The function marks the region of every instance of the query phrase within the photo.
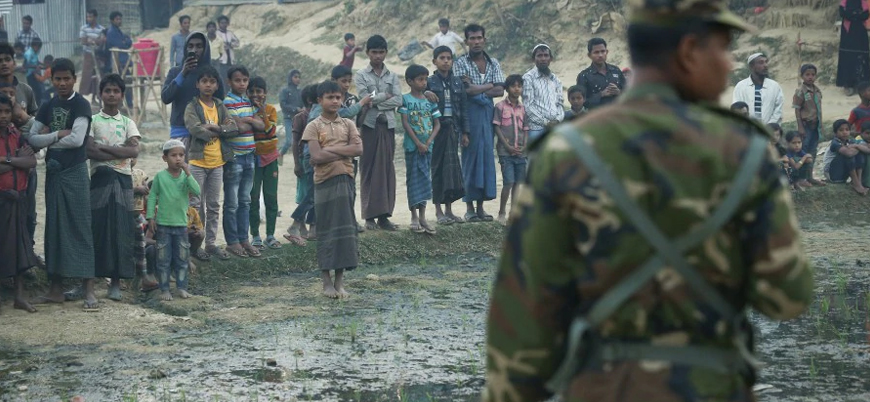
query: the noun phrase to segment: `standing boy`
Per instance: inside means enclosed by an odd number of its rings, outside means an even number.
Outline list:
[[[411,222],[410,229],[417,233],[436,234],[435,229],[430,226],[426,220],[425,213],[426,201],[432,199],[432,182],[431,177],[432,145],[440,129],[440,120],[441,114],[436,104],[426,99],[423,93],[428,83],[428,71],[424,66],[412,65],[407,68],[405,75],[406,81],[411,88],[411,93],[403,95],[403,105],[399,110],[405,132],[403,146],[405,153],[407,195],[411,216]]]
[[[299,113],[304,106],[302,101],[300,84],[301,80],[301,74],[299,70],[294,69],[289,72],[287,85],[281,91],[279,95],[279,103],[282,109],[283,121],[285,129],[285,140],[280,149],[280,154],[285,155],[292,145],[292,122],[295,115]]]
[[[228,251],[239,257],[260,257],[260,251],[249,244],[248,238],[250,205],[254,178],[255,156],[254,130],[265,130],[265,122],[259,117],[255,116],[253,106],[247,95],[250,74],[244,66],[231,66],[227,74],[231,91],[223,101],[230,115],[234,119],[239,130],[239,134],[226,140],[234,151],[235,158],[224,165],[224,186],[223,227]]]
[[[342,107],[339,111],[339,117],[350,119],[356,123],[358,128],[360,124],[360,114],[364,108],[371,105],[372,99],[371,95],[365,97],[361,99],[348,91],[353,83],[353,71],[349,68],[340,65],[333,68],[331,72],[332,81],[338,83],[343,93],[343,102]],[[356,205],[356,180],[359,164],[359,158],[353,158],[354,170],[354,183],[353,204],[354,210]],[[361,232],[365,231],[364,225],[358,225],[358,230]]]
[[[92,116],[91,130],[87,148],[88,157],[91,161],[90,179],[92,227],[95,261],[95,277],[111,279],[108,298],[117,301],[122,299],[120,280],[135,278],[134,242],[137,216],[133,202],[132,167],[131,158],[138,157],[140,136],[135,122],[120,113],[119,108],[123,101],[125,86],[123,79],[117,74],[106,75],[100,82],[99,89],[103,106],[101,112]]]
[[[278,160],[279,156],[276,132],[277,122],[277,111],[274,106],[266,103],[267,89],[265,80],[261,77],[254,77],[249,84],[248,93],[254,108],[255,115],[264,122],[263,130],[254,130],[255,150],[255,165],[253,183],[251,194],[250,221],[250,230],[253,237],[252,246],[261,249],[269,248],[276,249],[282,246],[274,236],[278,210]],[[260,220],[259,209],[261,188],[265,207],[266,227],[266,241],[261,240],[259,233]]]
[[[157,242],[157,270],[162,301],[173,301],[169,286],[169,274],[173,272],[176,280],[176,287],[180,297],[184,299],[192,297],[187,291],[190,244],[188,237],[188,218],[187,213],[190,194],[200,195],[200,187],[191,174],[185,160],[184,144],[178,140],[171,139],[163,145],[163,159],[167,164],[167,169],[160,171],[154,178],[148,199],[147,214],[150,230],[155,234]],[[159,212],[155,211],[159,205]]]
[[[190,150],[188,151],[191,174],[201,188],[201,196],[192,198],[190,204],[197,209],[201,218],[205,222],[205,249],[196,250],[194,257],[202,261],[208,261],[212,254],[223,260],[230,258],[227,252],[218,248],[215,244],[219,225],[221,189],[223,189],[224,165],[234,160],[234,152],[227,139],[238,135],[238,127],[225,106],[214,94],[220,86],[220,75],[214,66],[207,65],[200,68],[197,83],[198,96],[189,102],[184,115],[185,125],[190,134]]]
[[[179,66],[183,64],[186,57],[186,53],[185,44],[190,33],[191,16],[187,15],[183,15],[178,18],[180,28],[179,32],[173,35],[171,39],[171,43],[169,55],[170,59],[170,63],[172,67]]]
[[[111,25],[106,34],[106,47],[109,49],[116,48],[125,50],[131,48],[133,43],[132,38],[127,34],[122,31],[122,26],[123,16],[121,12],[113,11],[110,15]],[[129,54],[121,52],[117,54],[117,70],[123,74],[125,69],[133,67],[132,65],[128,67]],[[126,94],[127,107],[132,108],[132,91]],[[110,55],[110,61],[115,60]]]
[[[356,46],[355,37],[354,33],[346,33],[344,36],[345,45],[343,49],[342,61],[338,64],[352,70],[355,59],[355,54],[358,52],[363,50],[361,46]]]
[[[433,61],[437,71],[428,78],[427,88],[437,99],[440,115],[440,128],[432,146],[432,191],[438,225],[449,225],[453,223],[464,223],[464,219],[453,214],[452,203],[462,198],[465,194],[462,172],[459,155],[460,138],[467,137],[470,130],[468,118],[468,101],[463,82],[461,78],[452,73],[454,52],[448,46],[439,46],[433,52]]]
[[[803,151],[811,156],[807,169],[809,173],[806,181],[813,185],[824,186],[824,183],[812,177],[814,168],[814,159],[817,154],[820,138],[822,118],[822,92],[815,84],[817,69],[813,64],[806,64],[801,67],[800,71],[803,83],[795,92],[793,99],[793,106],[795,112],[798,131],[802,137]]]
[[[360,98],[372,96],[372,105],[365,114],[362,124],[363,154],[360,160],[362,216],[366,221],[366,229],[395,231],[399,228],[389,220],[395,207],[396,195],[396,176],[394,163],[395,145],[395,109],[402,106],[401,85],[398,75],[391,72],[384,63],[388,51],[386,39],[379,35],[374,35],[367,41],[366,52],[370,60],[370,64],[356,73],[355,82]]]
[[[307,150],[306,144],[302,142],[302,137],[307,125],[309,113],[313,103],[317,101],[316,86],[312,85],[305,87],[301,93],[305,108],[294,117],[292,127],[292,148],[294,163],[294,173],[297,178],[296,184],[297,188],[296,197],[297,207],[291,215],[293,222],[284,235],[285,239],[296,245],[303,246],[307,244],[305,240],[312,233],[316,239],[315,217],[313,187],[313,168],[310,163],[310,154]]]
[[[220,59],[220,65],[222,72],[228,72],[230,67],[236,63],[234,49],[240,48],[240,40],[233,32],[228,30],[228,28],[230,21],[226,15],[222,15],[217,18],[218,25],[218,29],[216,32],[217,37],[223,42],[223,52]]]
[[[453,55],[456,53],[456,45],[458,45],[465,51],[466,49],[463,40],[460,36],[450,29],[450,21],[446,18],[442,18],[438,20],[439,32],[435,34],[429,42],[424,41],[420,44],[434,50],[439,47],[444,46],[448,47]]]
[[[576,119],[585,115],[588,111],[585,107],[585,95],[582,88],[576,85],[569,88],[568,93],[568,97],[571,108],[565,112],[565,121]]]
[[[186,57],[182,66],[173,67],[168,73],[161,92],[161,99],[163,103],[172,105],[170,119],[170,138],[182,140],[189,152],[190,146],[190,135],[185,122],[185,111],[191,100],[199,97],[199,91],[197,85],[202,71],[206,70],[206,66],[211,66],[211,48],[205,35],[200,32],[193,32],[188,36],[185,46],[186,54],[194,53],[190,57]],[[217,80],[217,88],[213,94],[214,98],[220,99],[224,98],[223,78]]]
[[[42,104],[45,89],[43,83],[38,80],[37,76],[42,65],[39,55],[42,47],[42,41],[38,38],[34,38],[31,43],[31,46],[25,51],[24,58],[24,66],[26,69],[26,77],[28,85],[32,88],[37,104]]]
[[[94,251],[90,205],[90,186],[85,139],[88,135],[91,121],[91,110],[88,101],[73,90],[76,80],[74,63],[69,59],[58,58],[52,67],[52,80],[57,96],[41,106],[31,129],[30,144],[36,148],[47,148],[46,164],[45,203],[46,207],[45,246],[46,269],[51,283],[48,294],[37,299],[36,303],[61,303],[65,300],[62,287],[64,278],[79,278],[83,280],[84,294],[84,310],[97,311],[99,307],[94,291]]]
[[[27,220],[29,208],[26,194],[28,186],[28,172],[36,166],[36,159],[34,153],[12,122],[13,101],[4,95],[0,95],[0,256],[0,278],[15,277],[15,292],[13,308],[32,312],[37,311],[24,297],[24,273],[38,263],[33,250],[31,235],[27,225]]]
[[[318,86],[318,101],[323,110],[323,114],[306,127],[302,138],[309,146],[314,175],[315,208],[317,212],[320,235],[317,247],[317,257],[323,285],[323,295],[332,298],[345,298],[349,295],[344,288],[343,275],[345,270],[353,270],[358,264],[358,243],[355,213],[352,206],[353,178],[353,167],[352,158],[362,154],[363,146],[358,132],[352,121],[338,117],[338,112],[342,103],[342,92],[335,82],[324,82]],[[330,276],[330,270],[335,270],[335,281]]]
[[[507,98],[496,104],[494,116],[492,123],[498,138],[497,151],[503,179],[503,186],[501,191],[500,208],[498,214],[498,222],[505,226],[507,221],[506,208],[509,200],[515,198],[517,185],[525,181],[527,162],[525,148],[529,131],[526,116],[526,109],[520,102],[520,97],[523,92],[524,80],[520,75],[512,75],[506,78]]]
[[[496,198],[496,179],[492,125],[493,117],[493,98],[504,96],[504,75],[497,60],[491,57],[484,51],[486,40],[484,27],[476,24],[471,24],[465,28],[466,43],[469,47],[469,53],[457,59],[453,67],[453,73],[464,81],[469,100],[468,113],[471,130],[467,136],[463,136],[462,167],[464,178],[466,207],[465,222],[493,221],[493,217],[484,211],[483,202]]]
[[[217,67],[220,67],[220,61],[224,54],[224,50],[223,41],[217,35],[217,24],[213,21],[209,21],[206,26],[207,30],[207,41],[211,50],[211,54],[209,59],[211,64]],[[220,80],[223,81],[223,74],[220,75]]]
[[[81,27],[79,36],[81,41],[83,55],[82,62],[82,75],[79,89],[79,93],[86,97],[90,95],[92,104],[96,103],[97,90],[94,79],[97,74],[97,65],[95,51],[101,45],[104,40],[102,33],[105,28],[97,22],[98,13],[96,9],[87,10],[86,19],[86,23]]]

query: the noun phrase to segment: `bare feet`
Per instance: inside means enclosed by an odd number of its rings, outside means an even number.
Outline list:
[[[796,183],[798,186],[806,188],[813,187],[813,185],[809,182],[806,180],[801,180]]]
[[[864,187],[859,183],[853,183],[852,186],[855,191],[862,196],[867,194],[867,193],[870,189],[868,189]]]
[[[313,241],[317,240],[316,227],[317,226],[313,224],[311,225],[310,225],[308,230],[307,232],[307,236],[303,236],[305,239]]]
[[[335,299],[339,298],[339,294],[337,290],[331,285],[324,285],[323,291],[323,295],[328,298]]]
[[[180,298],[185,299],[192,297],[192,295],[185,290],[182,289],[178,289],[178,293]]]
[[[350,296],[350,295],[343,287],[341,288],[336,290],[338,294],[338,298],[343,299],[349,298]]]
[[[107,298],[114,301],[121,301],[122,299],[122,292],[121,294],[120,284],[112,284],[109,289],[107,294]]]
[[[506,215],[504,212],[499,212],[497,219],[498,223],[502,224],[500,225],[505,225],[507,224],[507,220]]]
[[[807,180],[809,181],[808,182],[815,186],[826,186],[826,184],[822,181],[821,181],[817,179],[811,178]]]
[[[162,291],[161,294],[161,300],[164,301],[172,301],[173,299],[173,298],[170,292],[168,290],[166,291]]]
[[[412,219],[411,222],[410,227],[409,227],[412,232],[417,233],[424,233],[425,229],[421,226],[418,219]]]
[[[13,304],[13,308],[26,311],[30,313],[36,313],[37,311],[30,303],[22,298],[16,298]]]
[[[60,304],[64,303],[65,299],[63,294],[58,295],[49,293],[45,295],[38,297],[30,301],[30,304],[38,305],[41,304]]]
[[[304,238],[308,238],[309,234],[309,231],[306,225],[305,224],[301,224],[299,227],[299,235]]]

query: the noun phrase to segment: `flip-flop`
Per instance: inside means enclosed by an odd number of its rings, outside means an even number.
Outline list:
[[[466,213],[464,217],[465,222],[472,223],[481,222],[481,217],[480,217],[475,213]]]
[[[210,253],[209,254],[217,256],[219,260],[228,260],[231,258],[228,252],[227,251],[222,249],[215,246],[211,246],[206,248],[206,252]]]
[[[259,250],[255,247],[251,245],[243,245],[242,247],[248,255],[250,257],[257,258],[261,257],[261,254]]]
[[[437,230],[427,224],[425,225],[421,224],[421,226],[424,230],[425,233],[431,235],[435,235],[437,232]]]
[[[490,222],[494,220],[493,216],[486,213],[482,214],[484,215],[478,215],[481,221],[486,222]]]
[[[437,219],[437,224],[446,226],[451,225],[455,222],[452,218],[446,216],[442,216]]]
[[[398,225],[394,224],[393,223],[389,221],[384,221],[386,222],[378,222],[378,227],[383,230],[390,231],[396,231],[399,229]]]
[[[416,223],[412,223],[409,228],[412,232],[417,233],[424,233],[426,232],[425,228],[418,223],[414,222]]]
[[[248,255],[244,249],[240,250],[234,249],[227,249],[229,253],[236,256],[240,258],[246,258],[249,256]]]
[[[201,248],[194,253],[194,257],[198,260],[203,262],[207,262],[210,261],[211,255],[203,249]]]
[[[379,229],[379,226],[375,223],[371,223],[367,222],[365,225],[365,229],[369,231],[374,231]]]
[[[282,244],[274,238],[267,238],[265,242],[265,244],[268,248],[273,249],[280,249],[282,246]]]
[[[305,240],[301,236],[294,234],[293,235],[284,233],[283,236],[286,239],[292,244],[299,246],[304,246],[307,244]]]
[[[466,220],[464,218],[456,216],[452,216],[450,217],[449,218],[454,221],[453,222],[458,224],[462,224],[466,223]]]

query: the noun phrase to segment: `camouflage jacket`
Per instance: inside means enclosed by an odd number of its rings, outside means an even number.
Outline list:
[[[564,359],[567,329],[574,315],[588,311],[591,305],[628,274],[655,255],[655,251],[592,179],[564,138],[548,136],[532,146],[536,149],[527,180],[519,189],[495,283],[487,325],[487,401],[534,401],[548,398],[544,385]],[[724,196],[737,171],[749,140],[747,127],[757,127],[741,117],[683,101],[669,87],[650,85],[630,89],[619,104],[599,109],[571,125],[607,164],[634,200],[672,240],[706,219]],[[801,243],[790,193],[784,185],[771,148],[734,216],[718,233],[685,254],[686,259],[738,310],[749,306],[774,319],[790,319],[802,313],[812,300],[812,273]],[[599,332],[604,339],[663,345],[693,345],[735,349],[723,331],[721,317],[691,292],[678,273],[666,267],[604,322]],[[741,376],[664,362],[643,361],[605,364],[575,374],[564,397],[565,401],[752,401],[751,387]]]

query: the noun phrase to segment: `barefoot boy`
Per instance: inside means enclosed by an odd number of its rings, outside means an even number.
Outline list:
[[[41,106],[32,127],[29,142],[35,148],[48,148],[46,156],[45,202],[46,206],[45,243],[46,268],[51,282],[49,293],[38,299],[36,303],[62,303],[65,299],[62,288],[64,278],[78,278],[83,280],[85,301],[83,308],[87,311],[99,311],[99,304],[94,292],[94,248],[91,230],[90,186],[85,139],[88,135],[92,114],[89,102],[73,90],[76,82],[75,66],[71,60],[59,57],[52,67],[52,82],[58,95]]]
[[[793,100],[798,131],[802,137],[803,151],[809,154],[813,159],[818,152],[818,144],[820,139],[822,116],[822,92],[815,84],[817,69],[812,63],[801,66],[800,72],[803,83],[794,93]],[[812,178],[814,163],[812,159],[807,166],[808,177],[804,181],[813,185],[824,186],[824,182]]]
[[[791,171],[790,177],[790,181],[794,189],[801,189],[814,186],[806,180],[810,174],[809,170],[813,161],[813,156],[803,150],[802,135],[798,132],[793,131],[786,134],[785,139],[787,145],[786,160]]]
[[[151,231],[156,234],[157,246],[157,270],[162,301],[173,301],[169,286],[170,271],[174,273],[179,297],[188,299],[191,295],[187,292],[188,278],[188,266],[190,247],[188,236],[188,216],[189,194],[200,195],[200,187],[191,175],[188,166],[184,161],[185,157],[184,144],[179,140],[171,139],[163,145],[163,159],[167,164],[167,169],[160,171],[154,178],[148,200],[147,217]],[[159,205],[159,214],[154,211]]]
[[[25,272],[38,263],[33,250],[30,234],[26,223],[29,210],[27,192],[29,170],[36,166],[36,159],[32,150],[12,123],[13,101],[4,95],[0,95],[0,256],[0,278],[15,277],[15,294],[13,307],[30,312],[37,312],[23,296],[24,285],[23,281]]]
[[[429,71],[424,67],[419,65],[412,65],[406,69],[405,78],[411,89],[411,93],[403,95],[403,105],[399,110],[405,132],[403,146],[405,153],[407,196],[411,213],[411,223],[410,228],[413,232],[435,234],[435,230],[426,220],[425,213],[426,201],[432,198],[431,164],[432,158],[432,144],[440,129],[440,120],[441,114],[436,104],[426,99],[422,92],[427,88]]]
[[[354,269],[358,264],[358,250],[356,220],[352,203],[354,185],[352,158],[362,154],[362,143],[358,132],[352,121],[338,117],[338,112],[342,104],[342,93],[340,87],[335,82],[324,82],[317,87],[318,101],[323,110],[323,114],[307,126],[303,134],[302,141],[308,144],[311,161],[314,171],[314,200],[318,218],[319,236],[317,247],[317,257],[323,283],[323,294],[331,298],[343,298],[348,296],[343,285],[343,271]],[[335,281],[330,276],[330,270],[335,270]]]
[[[851,185],[855,191],[861,195],[865,195],[869,190],[862,185],[861,177],[863,170],[863,156],[855,145],[854,141],[851,137],[851,126],[848,121],[840,119],[834,122],[833,126],[835,138],[831,142],[829,149],[826,153],[824,162],[825,166],[824,170],[831,183],[845,183],[847,179],[851,179]]]
[[[303,88],[302,95],[305,108],[294,117],[292,132],[292,148],[294,163],[294,173],[297,178],[297,188],[296,197],[297,207],[291,215],[293,222],[283,237],[293,244],[301,246],[307,245],[305,239],[309,237],[309,229],[316,237],[314,201],[313,189],[314,185],[313,178],[314,171],[310,164],[310,155],[306,145],[302,140],[303,133],[307,127],[308,118],[314,102],[317,102],[316,85],[311,85]]]
[[[95,260],[95,273],[97,277],[111,279],[108,295],[109,300],[121,301],[121,279],[131,279],[135,277],[134,238],[137,217],[132,200],[133,191],[131,158],[137,158],[139,151],[139,141],[141,137],[135,122],[120,113],[119,108],[124,100],[125,86],[124,80],[117,74],[108,74],[100,81],[99,90],[103,106],[101,112],[92,116],[90,136],[92,140],[88,142],[87,150],[91,168],[91,207]]]
[[[507,98],[496,104],[495,109],[493,123],[498,139],[497,149],[503,178],[503,187],[501,192],[500,207],[498,215],[498,222],[504,225],[507,221],[506,208],[509,200],[514,198],[517,185],[525,180],[527,161],[525,153],[525,147],[529,129],[525,122],[525,110],[519,99],[522,93],[523,85],[523,78],[518,75],[512,75],[506,78],[505,84],[508,94]]]

